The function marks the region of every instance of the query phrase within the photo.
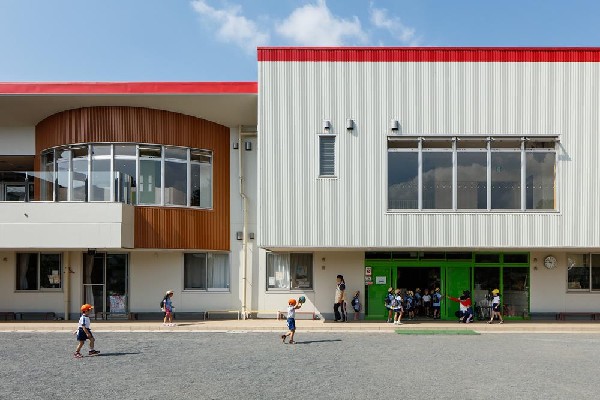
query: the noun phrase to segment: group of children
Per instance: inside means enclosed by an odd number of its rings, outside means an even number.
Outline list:
[[[416,288],[414,292],[411,290],[394,289],[390,286],[384,300],[384,304],[388,312],[388,318],[386,322],[401,325],[402,317],[405,316],[411,320],[418,316],[424,316],[436,319],[440,319],[440,309],[442,296],[438,287],[430,292],[428,288],[421,292],[420,288]]]

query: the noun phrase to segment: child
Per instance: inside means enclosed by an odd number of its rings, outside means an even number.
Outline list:
[[[469,323],[473,321],[473,312],[471,300],[469,291],[465,290],[459,298],[455,298],[450,296],[447,297],[451,300],[459,303],[459,310],[457,313],[459,323]]]
[[[406,294],[404,301],[405,301],[405,307],[408,314],[409,319],[412,320],[414,317],[414,297],[413,299],[414,294],[412,291],[408,291]]]
[[[360,315],[361,307],[359,296],[360,296],[360,291],[356,291],[354,295],[354,297],[351,302],[351,306],[353,307],[354,311],[354,320],[359,320]]]
[[[499,289],[495,289],[491,291],[493,296],[492,301],[492,313],[491,318],[488,322],[488,324],[491,324],[496,316],[498,317],[500,321],[501,322],[498,323],[503,324],[503,320],[500,309],[500,300]]]
[[[90,328],[90,324],[89,311],[94,308],[89,304],[85,304],[81,306],[81,310],[82,314],[79,320],[78,327],[77,332],[76,330],[78,344],[74,356],[76,358],[82,358],[83,356],[80,351],[84,344],[87,339],[89,339],[89,347],[90,349],[88,353],[91,357],[100,353],[100,352],[94,349],[95,341]]]
[[[440,293],[440,288],[436,288],[432,297],[433,297],[433,318],[436,319],[440,319],[440,315],[441,303],[442,296]]]
[[[394,319],[394,324],[398,325],[402,325],[402,322],[401,322],[403,311],[401,290],[400,289],[396,289],[394,298],[392,301],[392,308],[395,314]]]
[[[168,291],[167,291],[163,300],[163,307],[164,315],[163,326],[176,326],[176,324],[172,323],[172,315],[175,307],[173,306],[172,302],[172,298],[174,294],[174,292],[170,290]],[[168,323],[166,322],[169,321]]]
[[[431,317],[431,296],[429,295],[429,291],[428,289],[424,289],[424,293],[422,298],[425,315],[427,318]]]
[[[301,308],[301,304],[296,305],[297,301],[294,299],[289,299],[288,303],[288,307],[287,322],[288,332],[281,336],[283,344],[288,336],[290,337],[289,344],[295,344],[294,337],[295,332],[296,328],[295,323],[295,310]]]
[[[418,316],[422,314],[422,298],[421,291],[420,287],[415,289],[414,298],[414,304],[415,316]]]
[[[393,320],[393,316],[394,312],[392,307],[391,304],[394,298],[395,297],[393,293],[394,290],[391,286],[388,290],[388,292],[385,297],[384,302],[385,307],[388,311],[388,317],[387,322],[392,324]]]

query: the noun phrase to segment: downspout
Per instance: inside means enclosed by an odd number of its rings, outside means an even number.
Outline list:
[[[66,251],[64,254],[63,272],[64,286],[64,321],[69,320],[70,304],[70,252]]]
[[[243,258],[243,269],[242,282],[243,286],[242,303],[242,317],[245,321],[247,317],[247,197],[244,191],[244,177],[242,163],[242,156],[243,146],[242,139],[244,135],[242,133],[242,126],[238,125],[238,161],[239,183],[239,193],[242,201],[243,223],[242,236]]]

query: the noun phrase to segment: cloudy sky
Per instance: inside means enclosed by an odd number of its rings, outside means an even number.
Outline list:
[[[255,81],[257,77],[256,46],[591,46],[600,46],[600,0],[506,0],[502,1],[474,0],[219,0],[0,0],[0,81]]]

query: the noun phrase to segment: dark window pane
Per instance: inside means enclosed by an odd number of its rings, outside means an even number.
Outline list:
[[[192,254],[184,254],[184,289],[207,289],[207,255],[204,253],[196,253]]]
[[[420,258],[424,260],[444,260],[445,258],[445,253],[443,252],[423,252],[425,253],[421,253],[421,257]]]
[[[592,269],[591,273],[592,277],[592,290],[600,290],[600,254],[593,254],[592,257]]]
[[[177,162],[165,161],[165,204],[170,205],[180,205],[184,206],[187,205],[187,163]]]
[[[492,209],[521,209],[521,154],[516,152],[492,152],[491,189],[491,203]]]
[[[498,254],[476,254],[475,257],[475,262],[478,263],[499,263],[500,261],[500,255]]]
[[[422,157],[422,183],[423,209],[452,209],[452,152],[423,152]]]
[[[529,263],[528,262],[528,254],[504,254],[504,263],[523,264]]]
[[[16,280],[17,278],[16,286],[17,290],[38,290],[38,268],[37,270],[38,257],[38,253],[17,253],[17,273]]]
[[[61,258],[60,254],[40,254],[40,288],[61,288],[62,276]]]
[[[419,253],[417,252],[392,252],[392,259],[418,259]]]
[[[446,259],[449,260],[472,260],[472,256],[473,257],[471,252],[447,252],[446,255]]]
[[[388,260],[392,257],[390,252],[366,252],[365,255],[365,259],[368,260]]]
[[[509,268],[503,268],[503,281],[504,285],[501,291],[504,315],[511,316],[524,316],[529,314],[529,267],[511,267]]]
[[[291,289],[312,289],[312,273],[313,269],[312,260],[312,254],[301,253],[297,254],[292,253],[290,256],[291,282]]]
[[[567,254],[568,283],[568,289],[573,290],[585,289],[589,291],[590,287],[589,276],[590,276],[588,254]]]
[[[554,152],[542,153],[527,152],[526,157],[526,209],[546,209],[551,210],[555,209],[555,163],[556,155]]]
[[[414,152],[388,152],[388,209],[418,209],[418,153]]]
[[[487,209],[487,153],[481,152],[457,152],[457,209]]]

